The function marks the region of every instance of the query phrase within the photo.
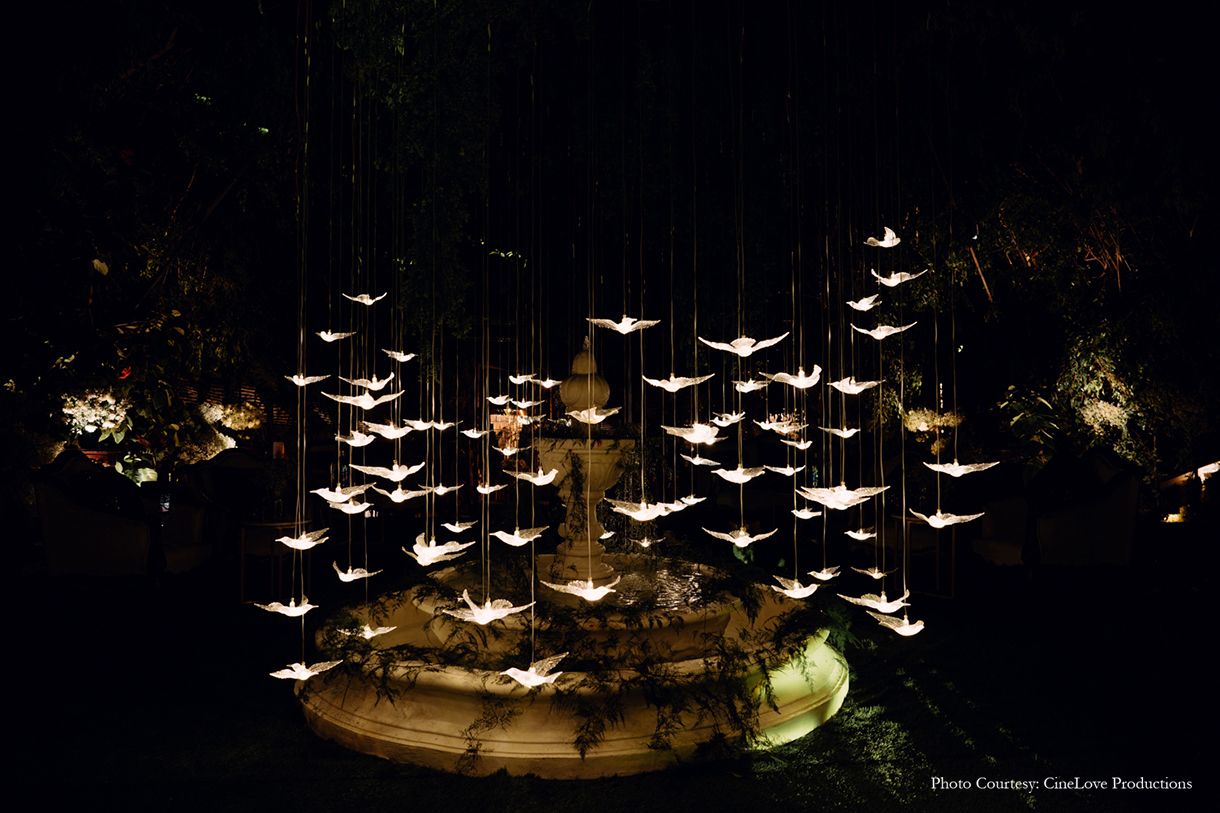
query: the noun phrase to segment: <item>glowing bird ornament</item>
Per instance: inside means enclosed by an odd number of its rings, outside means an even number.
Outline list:
[[[853,490],[848,490],[844,484],[831,488],[804,487],[797,490],[800,495],[833,510],[845,510],[861,503],[889,488],[889,486],[879,487],[865,487]]]
[[[506,457],[511,457],[529,448],[530,447],[503,447],[495,446],[494,449]]]
[[[568,653],[564,652],[560,654],[532,663],[527,670],[521,670],[514,667],[504,670],[500,674],[507,676],[528,688],[533,688],[541,685],[554,683],[563,672],[550,673]]]
[[[506,394],[501,395],[485,397],[487,401],[496,406],[506,406],[510,400],[510,396]]]
[[[801,599],[813,594],[821,586],[817,584],[803,585],[797,580],[792,580],[777,576],[775,577],[781,586],[770,586],[773,590],[794,599]]]
[[[924,515],[910,508],[912,514],[928,523],[933,528],[940,529],[951,525],[958,524],[974,520],[983,516],[985,512],[969,515],[955,515],[942,513],[939,509],[934,515]]]
[[[872,276],[882,284],[888,287],[894,287],[917,278],[928,272],[927,270],[912,274],[908,272],[897,272],[892,274],[888,277],[882,277],[876,273],[875,269],[870,269]]]
[[[366,623],[360,629],[354,630],[339,630],[340,633],[348,637],[354,637],[358,636],[368,640],[379,635],[382,635],[397,629],[397,626],[380,626],[375,628],[371,627]]]
[[[908,325],[900,327],[883,325],[871,330],[867,330],[851,325],[854,330],[860,333],[866,334],[877,340],[882,340],[892,335],[908,330],[918,323],[912,323]]]
[[[413,466],[399,465],[396,460],[390,468],[375,466],[364,466],[356,464],[351,464],[351,468],[364,473],[384,478],[396,483],[400,482],[410,475],[422,469],[426,463],[420,463]]]
[[[704,501],[707,497],[698,497],[694,495],[680,497],[680,502],[686,506],[692,506]]]
[[[366,579],[383,571],[380,570],[370,572],[363,568],[357,568],[353,569],[350,565],[346,572],[342,570],[338,567],[337,562],[331,562],[341,581],[345,583],[352,582],[361,579]]]
[[[877,247],[883,247],[887,248],[896,246],[901,240],[890,227],[884,227],[884,235],[883,239],[879,240],[873,237],[869,237],[865,242],[866,245]]]
[[[806,508],[801,509],[792,509],[791,513],[799,519],[805,520],[814,518],[822,515],[822,511],[816,511]]]
[[[857,382],[854,377],[849,377],[833,382],[828,382],[829,386],[843,393],[853,395],[859,394],[870,388],[878,386],[882,381],[869,381]]]
[[[289,605],[284,605],[277,601],[266,605],[255,603],[256,606],[265,610],[291,617],[300,617],[317,606],[309,603],[307,598],[303,597],[302,603],[298,606],[295,602],[295,598],[290,599]]]
[[[789,445],[799,450],[804,451],[811,447],[812,441],[807,440],[799,441],[781,438],[781,442],[787,445]]]
[[[567,412],[567,415],[583,423],[590,424],[598,424],[602,422],[607,418],[619,412],[621,408],[617,407],[608,409],[604,409],[595,407],[590,407],[583,410]]]
[[[879,304],[879,294],[875,294],[856,301],[847,301],[848,305],[855,310],[863,312],[870,310]]]
[[[456,491],[463,487],[465,484],[459,484],[455,485],[438,485],[429,487],[425,487],[438,496],[443,496],[448,493]]]
[[[545,402],[538,400],[520,400],[512,399],[511,402],[513,406],[519,409],[527,409],[539,405]]]
[[[671,376],[667,379],[660,380],[643,377],[645,381],[649,384],[663,389],[670,393],[674,393],[684,388],[704,382],[715,376],[711,374],[705,376],[691,377],[677,377],[671,373]]]
[[[310,493],[317,494],[329,502],[333,503],[344,502],[355,496],[363,494],[370,486],[370,484],[363,484],[346,487],[342,487],[337,490],[333,490],[326,488],[313,489]]]
[[[787,477],[792,477],[797,473],[804,470],[805,466],[794,467],[790,466],[778,467],[769,465],[764,468]]]
[[[459,557],[465,549],[475,544],[475,542],[461,543],[454,541],[448,542],[442,545],[437,545],[434,537],[430,538],[426,545],[423,541],[423,534],[419,534],[411,551],[402,545],[402,550],[414,559],[422,566],[426,566],[455,559]]]
[[[343,294],[344,297],[350,300],[364,305],[369,306],[384,298],[387,294],[383,294],[374,298],[367,294],[361,294],[354,296]]]
[[[858,428],[844,429],[824,427],[818,427],[823,431],[841,438],[850,438],[860,431]]]
[[[910,606],[906,600],[911,595],[908,588],[900,598],[893,600],[887,600],[883,591],[880,595],[872,594],[865,594],[859,598],[838,594],[840,598],[851,603],[866,607],[881,613],[891,613],[904,606]]]
[[[389,377],[385,379],[378,379],[376,375],[369,379],[362,378],[350,379],[340,376],[340,380],[355,386],[363,387],[372,392],[378,392],[384,388],[396,375],[392,372]]]
[[[621,580],[621,576],[617,576],[614,580],[606,585],[594,588],[592,580],[576,580],[563,584],[556,584],[540,580],[542,584],[557,591],[578,596],[588,601],[597,601],[612,592],[618,592],[612,588]]]
[[[587,318],[587,321],[595,326],[614,330],[624,335],[631,332],[642,330],[655,325],[659,323],[659,320],[637,320],[634,318],[623,315],[622,320],[617,323],[607,319],[603,319]]]
[[[882,571],[874,566],[866,569],[863,569],[852,567],[852,570],[872,578],[875,580],[879,580],[897,571],[895,569],[888,571]]]
[[[839,566],[832,566],[819,571],[810,571],[808,575],[810,575],[822,581],[827,581],[837,576],[839,570]]]
[[[673,511],[668,504],[663,503],[649,504],[645,502],[639,503],[615,500],[607,498],[607,502],[611,504],[614,511],[628,516],[640,522],[647,522],[669,514]]]
[[[446,523],[441,526],[454,533],[460,533],[472,527],[477,524],[477,521],[470,521],[466,522]]]
[[[490,433],[490,430],[483,430],[469,429],[467,430],[462,430],[461,434],[471,439],[478,439]]]
[[[744,468],[739,464],[735,470],[726,470],[722,468],[713,470],[712,473],[732,483],[740,485],[750,481],[761,474],[765,471],[765,467],[748,468]]]
[[[378,492],[391,499],[394,503],[399,504],[408,500],[424,496],[431,492],[425,489],[421,490],[404,490],[400,485],[392,492],[378,488],[374,486],[373,490]]]
[[[777,420],[754,421],[757,425],[765,431],[773,431],[783,435],[793,434],[798,432],[807,425],[805,424],[800,424],[788,419],[781,418]]]
[[[514,547],[520,547],[539,537],[549,526],[533,528],[523,530],[517,527],[512,534],[502,531],[495,531],[490,534],[496,537],[507,544]]]
[[[362,514],[372,507],[372,503],[358,503],[349,501],[340,503],[330,503],[331,507],[349,515]]]
[[[287,668],[268,673],[274,677],[284,679],[291,679],[306,680],[316,675],[333,668],[343,662],[341,660],[326,662],[321,662],[308,666],[302,663],[292,663]]]
[[[328,540],[324,535],[329,529],[321,529],[319,530],[306,532],[300,536],[296,537],[290,537],[286,536],[277,538],[277,541],[281,542],[290,548],[297,550],[307,550]]]
[[[719,466],[718,462],[714,460],[703,458],[697,454],[693,457],[683,454],[679,455],[685,460],[695,465],[708,466]]]
[[[535,376],[532,372],[524,375],[511,375],[510,373],[509,379],[511,383],[518,385],[535,380]]]
[[[811,374],[807,375],[803,368],[799,368],[797,376],[793,376],[783,372],[772,375],[763,373],[764,376],[771,380],[779,383],[786,384],[798,389],[806,389],[816,384],[820,379],[821,369],[819,365],[815,365]]]
[[[462,596],[469,608],[445,609],[444,613],[463,620],[472,621],[480,625],[485,625],[493,621],[502,619],[512,614],[520,612],[532,606],[535,602],[520,606],[513,606],[511,602],[504,599],[488,600],[482,607],[475,603],[468,595],[468,591],[464,590]]]
[[[901,619],[871,611],[867,612],[872,616],[882,625],[905,637],[916,634],[924,629],[924,622],[921,620],[911,623],[906,615]]]
[[[399,351],[385,349],[381,350],[388,355],[394,360],[400,362],[406,362],[416,357],[416,354],[412,353],[403,353]]]
[[[436,421],[412,421],[411,424],[414,428],[420,431],[431,429],[438,431],[443,431],[458,425],[454,422]]]
[[[861,541],[877,537],[874,529],[861,529],[859,530],[851,530],[844,532],[854,540]]]
[[[333,395],[329,393],[321,393],[325,396],[337,402],[352,405],[366,410],[371,409],[378,405],[392,401],[396,399],[402,395],[402,390],[398,392],[385,395],[376,398],[367,392],[357,396],[345,396]]]
[[[284,376],[298,387],[303,387],[309,384],[322,381],[330,377],[329,375],[315,376],[305,376],[298,374],[290,376]]]
[[[731,413],[715,414],[711,422],[716,426],[722,428],[726,428],[731,425],[738,423],[745,418],[745,412],[739,412],[735,413]]]
[[[997,462],[990,462],[974,464],[959,464],[955,458],[953,464],[940,464],[924,463],[925,466],[935,471],[947,474],[956,478],[966,474],[985,470],[1000,464]]]
[[[341,332],[321,331],[316,334],[326,342],[330,343],[347,338],[353,335],[355,335],[354,332]]]
[[[548,379],[544,379],[540,380],[534,380],[534,383],[546,389],[550,389],[562,383],[562,380]]]
[[[718,438],[719,428],[696,423],[689,427],[677,427],[661,426],[667,433],[680,437],[693,444],[714,444],[723,438]]]
[[[752,379],[744,381],[733,381],[734,389],[738,392],[743,394],[756,391],[763,389],[769,385],[770,381],[760,381]]]
[[[502,489],[507,488],[507,484],[500,484],[498,485],[480,485],[476,486],[476,490],[483,495],[488,495]]]
[[[736,547],[743,548],[747,547],[754,542],[765,539],[775,534],[778,529],[772,531],[767,533],[751,536],[745,528],[736,529],[728,533],[724,533],[712,531],[706,528],[702,528],[708,533],[717,538],[732,542]]]
[[[391,424],[365,423],[366,428],[386,439],[393,440],[403,437],[413,431],[413,427],[409,425],[397,426]]]
[[[699,341],[713,348],[733,353],[743,358],[748,357],[756,351],[761,350],[776,344],[788,336],[790,332],[786,332],[780,336],[772,339],[758,341],[749,337],[741,337],[729,343],[713,342],[699,337]]]
[[[349,435],[336,434],[334,440],[345,443],[353,447],[362,447],[370,444],[376,439],[374,435],[370,434],[365,434],[358,431],[354,431]]]
[[[547,485],[553,482],[558,473],[558,469],[553,469],[545,474],[540,466],[536,474],[525,472],[507,472],[509,475],[521,480],[525,480],[537,486]]]

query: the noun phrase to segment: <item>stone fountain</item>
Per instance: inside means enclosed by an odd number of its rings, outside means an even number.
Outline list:
[[[654,771],[687,760],[705,743],[736,734],[733,727],[743,710],[754,721],[752,745],[764,747],[790,741],[820,725],[840,708],[849,686],[846,667],[821,630],[776,644],[771,634],[802,604],[765,588],[749,614],[740,599],[709,588],[721,574],[702,566],[638,555],[606,553],[595,508],[622,473],[621,455],[633,442],[587,438],[537,442],[544,468],[560,470],[555,482],[567,509],[555,554],[537,556],[533,573],[522,574],[536,599],[535,614],[513,614],[484,628],[445,615],[463,589],[482,588],[481,568],[450,568],[432,574],[432,584],[389,595],[352,611],[347,625],[392,626],[394,630],[365,642],[333,624],[319,632],[319,648],[350,663],[295,686],[308,723],[316,733],[359,751],[397,761],[481,775],[504,769],[515,775],[531,773],[547,778],[583,778]],[[586,343],[560,393],[569,411],[604,406],[610,394]],[[558,681],[528,689],[499,671],[561,651],[567,652]],[[547,581],[620,582],[592,613],[576,598],[538,585],[537,576]],[[609,707],[601,728],[589,723]],[[690,698],[711,698],[702,707]],[[342,640],[359,642],[344,650]]]

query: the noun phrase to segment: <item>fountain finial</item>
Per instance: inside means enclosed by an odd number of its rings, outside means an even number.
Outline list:
[[[571,375],[561,383],[560,396],[568,412],[587,410],[592,407],[601,408],[608,402],[610,394],[609,384],[597,371],[597,363],[593,356],[589,337],[586,335],[581,351],[574,357],[571,367]]]

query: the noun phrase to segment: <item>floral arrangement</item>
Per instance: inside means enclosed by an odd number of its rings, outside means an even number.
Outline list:
[[[91,389],[78,394],[64,395],[63,413],[68,417],[68,424],[74,435],[90,434],[99,431],[106,435],[113,433],[125,424],[130,404],[126,399],[118,398],[109,390]]]

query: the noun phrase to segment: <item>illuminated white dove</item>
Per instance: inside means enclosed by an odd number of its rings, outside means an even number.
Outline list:
[[[671,373],[671,376],[667,379],[660,380],[643,377],[645,381],[651,385],[662,388],[668,392],[674,393],[686,387],[699,384],[712,378],[714,374],[696,377],[677,377]]]
[[[496,406],[506,406],[510,400],[510,396],[506,394],[502,395],[492,396],[485,397],[487,401]]]
[[[541,400],[520,400],[512,399],[511,402],[517,409],[527,409],[545,402]]]
[[[300,617],[317,606],[309,603],[307,598],[303,597],[303,602],[299,606],[295,602],[295,598],[290,599],[289,605],[284,605],[277,601],[266,605],[255,603],[256,606],[268,611],[277,613],[292,617]]]
[[[860,541],[876,537],[876,533],[874,529],[862,529],[858,530],[850,530],[845,532],[850,538]]]
[[[798,441],[781,438],[781,440],[784,444],[792,446],[802,451],[806,450],[811,447],[813,441],[806,440],[802,441]]]
[[[647,522],[668,514],[672,512],[672,508],[667,504],[663,503],[649,504],[645,502],[638,503],[627,501],[620,501],[607,498],[607,502],[611,504],[613,510],[618,513],[624,514],[640,522]]]
[[[426,495],[431,492],[425,489],[421,490],[405,490],[399,485],[395,490],[391,492],[373,486],[373,490],[384,495],[396,503],[400,503]]]
[[[758,341],[749,337],[741,337],[729,343],[713,342],[699,337],[699,341],[711,347],[733,353],[744,358],[749,356],[754,352],[775,345],[790,334],[786,332],[780,336],[772,339]]]
[[[892,335],[905,331],[912,327],[918,323],[912,323],[907,326],[898,327],[883,325],[871,330],[866,330],[851,324],[853,329],[860,333],[866,334],[877,340],[882,340]]]
[[[460,543],[453,541],[438,546],[434,537],[426,544],[422,543],[422,533],[416,540],[412,550],[408,550],[404,545],[401,549],[414,559],[422,566],[429,566],[436,563],[448,561],[458,558],[464,549],[472,546],[476,542]]]
[[[689,496],[681,497],[680,502],[686,506],[690,506],[695,505],[707,499],[704,497],[699,497],[692,495]]]
[[[328,540],[324,535],[329,529],[321,529],[319,530],[306,532],[300,536],[296,537],[290,537],[286,536],[277,538],[278,541],[295,550],[307,550]]]
[[[330,503],[331,507],[350,515],[358,514],[362,514],[372,507],[371,503],[350,502]]]
[[[395,400],[402,395],[402,390],[400,392],[389,394],[375,398],[367,392],[357,396],[345,396],[333,395],[329,393],[321,393],[325,396],[337,402],[356,406],[363,409],[371,409],[378,405]]]
[[[955,515],[942,513],[939,509],[934,515],[924,515],[910,508],[911,513],[928,523],[931,527],[939,529],[950,525],[963,523],[977,519],[983,516],[985,512],[969,515]]]
[[[507,457],[514,455],[529,448],[530,447],[503,447],[495,446],[494,449]]]
[[[744,528],[734,530],[728,533],[724,533],[712,531],[706,528],[702,528],[708,533],[717,538],[732,542],[736,546],[740,548],[748,547],[751,543],[765,539],[776,533],[778,529],[772,531],[767,533],[755,536],[751,536]]]
[[[397,626],[380,626],[375,628],[371,627],[366,623],[362,625],[360,629],[339,629],[340,634],[350,637],[354,637],[359,636],[367,640],[377,636],[382,635],[397,629]]]
[[[792,509],[791,513],[799,519],[805,520],[821,516],[823,512],[814,510],[807,508],[803,508],[801,509]]]
[[[340,380],[355,386],[363,387],[372,392],[377,392],[381,390],[396,376],[392,372],[387,379],[378,379],[375,374],[371,379],[360,378],[351,379],[340,376]]]
[[[789,477],[793,476],[797,473],[805,469],[805,466],[794,467],[790,466],[778,467],[769,465],[764,467],[773,472]]]
[[[568,411],[567,415],[577,420],[587,424],[597,424],[620,411],[621,408],[617,407],[609,409],[603,409],[595,407],[591,407],[586,409],[577,411]]]
[[[889,628],[902,636],[907,637],[916,634],[924,629],[924,622],[921,620],[911,623],[906,615],[901,619],[890,616],[868,611],[869,614],[879,621],[880,624]]]
[[[542,584],[560,592],[576,595],[589,601],[597,601],[612,592],[618,592],[612,588],[621,580],[621,576],[617,576],[614,580],[606,585],[599,587],[593,587],[593,581],[577,580],[564,584],[555,584],[540,580]]]
[[[514,607],[510,601],[503,599],[489,600],[481,607],[470,598],[466,589],[461,596],[470,608],[444,609],[445,613],[462,620],[473,621],[478,624],[484,625],[512,614],[520,612],[532,606],[535,602],[520,606]]]
[[[854,490],[849,490],[842,484],[832,488],[801,488],[797,490],[801,496],[835,510],[844,510],[862,503],[890,487],[864,487]]]
[[[398,439],[413,431],[413,427],[406,425],[400,427],[390,424],[366,423],[364,427],[386,439]]]
[[[798,374],[795,376],[782,372],[774,375],[763,373],[764,376],[771,380],[792,386],[798,389],[806,389],[817,383],[820,379],[821,369],[819,365],[815,365],[811,374],[807,376],[803,368],[799,368]]]
[[[778,420],[754,421],[757,425],[765,431],[774,431],[780,434],[792,434],[797,432],[806,426],[806,424],[798,424],[791,420],[785,419]]]
[[[287,668],[268,673],[272,676],[283,679],[291,679],[306,680],[316,675],[333,668],[343,662],[341,660],[326,662],[321,662],[308,666],[302,663],[292,663]]]
[[[370,484],[365,484],[346,487],[336,490],[332,490],[325,488],[316,489],[311,491],[331,503],[348,501],[351,497],[362,494],[370,487]]]
[[[322,381],[330,377],[329,375],[315,376],[305,376],[298,374],[290,376],[284,376],[298,387],[303,387],[309,384]]]
[[[334,342],[354,335],[354,332],[340,332],[322,331],[317,333],[318,336],[328,343]]]
[[[914,274],[906,272],[897,272],[888,277],[882,277],[876,273],[875,269],[870,269],[873,277],[877,279],[880,283],[888,287],[894,287],[905,282],[918,278],[927,272],[927,270]]]
[[[439,485],[427,487],[438,496],[442,496],[448,493],[458,490],[464,486],[464,484],[459,484],[455,485]]]
[[[531,688],[545,684],[553,683],[563,672],[550,673],[568,653],[564,652],[560,654],[532,663],[527,670],[521,670],[513,667],[499,673],[508,676],[524,686]]]
[[[826,581],[837,576],[839,570],[839,566],[833,566],[819,571],[810,571],[808,575],[812,576],[819,580]]]
[[[866,245],[877,247],[885,247],[887,248],[896,246],[901,240],[890,227],[884,227],[884,238],[880,240],[870,236],[865,242]]]
[[[850,438],[860,431],[858,428],[844,429],[824,427],[818,427],[823,431],[841,438]]]
[[[514,532],[510,534],[504,531],[495,531],[490,534],[496,537],[507,544],[514,547],[520,547],[539,537],[549,526],[526,529],[515,528]]]
[[[852,570],[877,580],[881,579],[885,576],[894,573],[896,569],[888,571],[882,571],[874,567],[863,569],[852,567]]]
[[[548,379],[536,380],[533,382],[546,389],[550,389],[562,383],[562,380]]]
[[[361,579],[365,579],[383,571],[379,570],[371,572],[363,568],[357,568],[353,569],[350,565],[346,572],[338,568],[337,562],[331,562],[341,581],[346,583]]]
[[[376,439],[374,435],[362,433],[358,431],[354,431],[349,435],[336,434],[334,440],[345,443],[353,447],[361,447],[366,446],[371,443]]]
[[[587,321],[596,326],[611,329],[623,334],[645,329],[659,323],[659,320],[640,320],[624,315],[621,321],[617,323],[607,319],[603,319],[587,318]]]
[[[485,430],[469,429],[467,430],[462,430],[461,434],[462,434],[471,439],[478,439],[488,434],[491,430]]]
[[[745,417],[745,412],[739,412],[735,413],[731,413],[715,414],[711,422],[718,427],[722,428],[726,428],[743,420]]]
[[[460,533],[472,527],[477,524],[477,521],[471,521],[467,522],[443,523],[443,527],[454,533]]]
[[[817,584],[803,585],[796,579],[791,580],[779,576],[775,577],[781,586],[777,587],[773,585],[770,587],[775,591],[794,599],[801,599],[813,594],[817,590],[820,585]]]
[[[712,473],[734,484],[743,484],[762,474],[765,470],[765,467],[747,468],[743,468],[740,463],[735,470],[726,470],[722,468],[713,470]]]
[[[685,460],[695,465],[710,466],[719,466],[718,462],[714,460],[703,458],[696,452],[696,456],[692,457],[684,454],[679,455]]]
[[[510,476],[527,481],[538,486],[551,484],[554,480],[558,473],[558,469],[553,469],[545,474],[540,466],[536,474],[525,472],[507,472]]]
[[[406,362],[416,357],[416,354],[412,353],[403,353],[395,350],[383,349],[383,352],[390,356],[394,360],[400,362]]]
[[[720,429],[708,425],[696,423],[689,427],[677,427],[661,426],[667,433],[681,437],[688,442],[695,444],[714,444],[723,438],[717,437]]]
[[[985,470],[1000,464],[997,462],[992,462],[973,464],[959,464],[956,460],[951,464],[938,464],[924,463],[925,466],[935,471],[944,473],[954,477],[959,477],[965,474]]]
[[[879,294],[875,294],[856,301],[847,301],[847,304],[855,310],[860,311],[867,311],[879,304]]]
[[[355,296],[348,295],[344,293],[343,296],[350,300],[364,305],[369,306],[384,298],[388,294],[383,294],[375,298],[371,297],[367,294],[362,294]]]
[[[526,382],[535,380],[535,376],[532,372],[524,375],[509,375],[509,379],[511,383],[518,385],[522,384]]]
[[[769,385],[770,381],[760,381],[751,379],[744,381],[733,381],[735,390],[740,393],[747,393],[763,389]]]
[[[384,478],[396,483],[400,482],[410,475],[422,469],[426,463],[422,462],[413,466],[399,465],[396,460],[391,468],[376,466],[364,466],[356,464],[351,464],[351,468],[364,473]]]
[[[849,377],[833,382],[829,382],[829,386],[841,392],[854,395],[859,394],[867,389],[878,386],[882,381],[869,381],[857,382],[854,377]]]
[[[443,431],[455,426],[456,422],[434,421],[418,421],[413,424],[416,428],[423,429],[432,429],[438,431]]]
[[[498,485],[480,485],[476,486],[476,490],[481,494],[488,495],[496,491],[507,488],[507,484],[500,484]]]
[[[859,598],[838,594],[840,598],[852,603],[863,606],[882,613],[891,613],[904,606],[910,606],[906,599],[911,595],[908,588],[900,598],[893,600],[887,600],[883,591],[880,595],[872,594],[865,594]]]

